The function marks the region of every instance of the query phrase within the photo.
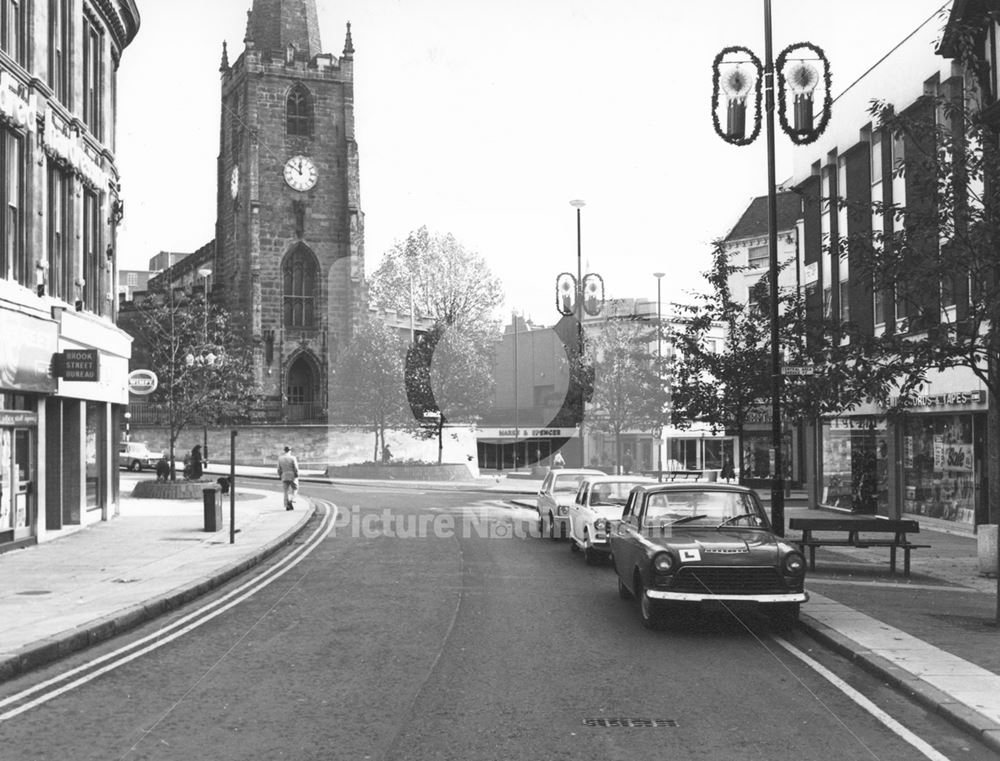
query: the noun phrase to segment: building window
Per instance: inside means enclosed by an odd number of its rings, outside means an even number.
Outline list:
[[[48,288],[51,295],[69,302],[74,298],[73,286],[76,276],[70,230],[70,221],[72,217],[72,176],[50,161],[48,169],[48,207],[47,212],[49,273]]]
[[[28,15],[26,6],[27,0],[0,0],[0,41],[3,51],[22,67],[27,67],[27,27]]]
[[[93,191],[85,190],[83,194],[83,299],[86,309],[96,314],[102,313],[102,269],[100,255],[100,207],[100,196]]]
[[[72,107],[71,98],[71,62],[70,55],[72,38],[71,33],[71,0],[49,0],[49,60],[48,83],[57,99],[65,106]]]
[[[0,130],[0,159],[2,166],[3,180],[1,184],[3,217],[0,221],[3,242],[0,254],[0,276],[12,279],[28,287],[34,287],[35,283],[29,279],[27,250],[24,242],[25,238],[24,223],[25,190],[24,141],[20,136],[7,130]]]
[[[839,284],[839,315],[841,323],[847,323],[850,319],[850,306],[848,280],[841,280]]]
[[[284,327],[289,328],[308,328],[314,325],[314,302],[315,284],[318,280],[318,267],[315,257],[307,247],[299,246],[287,256],[282,268],[283,282],[283,309]]]
[[[103,140],[103,30],[85,15],[83,21],[83,119],[92,134],[100,140]]]
[[[769,265],[769,247],[765,245],[763,246],[751,246],[748,251],[748,265],[750,269],[766,269]]]
[[[239,161],[240,139],[242,123],[240,94],[237,90],[233,95],[230,114],[230,145],[232,162],[235,166]]]
[[[881,130],[876,129],[872,132],[871,139],[871,181],[873,185],[881,182],[883,178],[882,134]]]
[[[312,99],[308,90],[300,84],[295,84],[288,95],[286,106],[286,131],[288,135],[311,137],[313,132],[313,116]]]

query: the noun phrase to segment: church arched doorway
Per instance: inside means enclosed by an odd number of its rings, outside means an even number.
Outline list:
[[[285,411],[287,420],[291,422],[314,420],[322,417],[322,403],[319,385],[319,371],[314,361],[307,354],[301,354],[290,364],[286,374],[285,393]]]

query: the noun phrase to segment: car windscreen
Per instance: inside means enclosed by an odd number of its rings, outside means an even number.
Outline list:
[[[576,493],[584,476],[582,474],[578,475],[566,474],[568,475],[560,475],[555,478],[553,489],[554,492],[563,492]]]
[[[758,501],[749,494],[736,492],[701,490],[679,490],[666,492],[654,492],[647,496],[643,521],[646,526],[686,525],[701,526],[708,524],[718,524],[744,516],[748,517],[739,521],[742,526],[766,527],[766,519]]]
[[[590,505],[619,505],[624,506],[632,489],[641,482],[635,481],[618,481],[616,482],[602,482],[593,485],[590,495]]]

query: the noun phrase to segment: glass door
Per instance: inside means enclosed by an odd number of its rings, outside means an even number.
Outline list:
[[[35,467],[32,429],[16,428],[13,432],[13,471],[15,478],[14,485],[12,522],[15,540],[25,538],[34,534],[35,516]]]

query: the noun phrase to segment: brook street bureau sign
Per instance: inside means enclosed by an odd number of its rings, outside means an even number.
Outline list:
[[[57,376],[69,381],[95,382],[100,380],[100,359],[98,350],[94,349],[84,350],[66,350],[56,355],[55,367]]]
[[[128,388],[131,393],[142,396],[150,394],[154,392],[158,386],[158,378],[152,370],[138,369],[131,372],[128,377]]]

